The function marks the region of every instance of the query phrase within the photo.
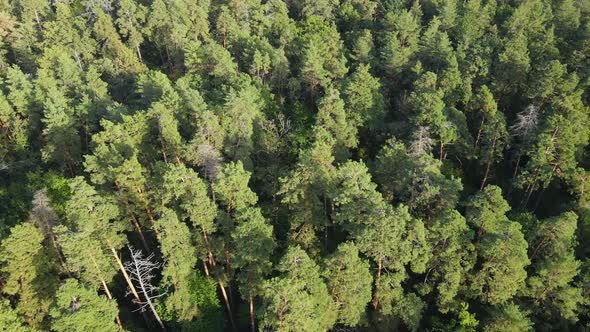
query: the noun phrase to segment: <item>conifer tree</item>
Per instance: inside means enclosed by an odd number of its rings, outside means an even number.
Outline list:
[[[264,284],[263,306],[261,328],[266,328],[278,331],[321,331],[330,329],[336,321],[336,306],[329,294],[327,288],[320,275],[320,269],[317,265],[301,248],[292,246],[288,248],[277,267],[278,275]]]
[[[17,311],[12,308],[9,300],[5,299],[0,302],[0,323],[3,327],[9,331],[20,332],[27,332],[32,330],[24,325],[23,318],[19,317]]]
[[[508,219],[505,214],[510,208],[507,202],[503,199],[501,189],[495,186],[488,185],[470,200],[466,213],[468,222],[477,232],[477,239],[476,248],[478,259],[482,262],[481,267],[473,272],[470,289],[473,295],[479,298],[485,303],[494,305],[506,303],[510,299],[523,287],[527,275],[525,269],[530,263],[526,251],[528,246],[521,231],[521,225]]]
[[[273,235],[273,227],[267,222],[258,208],[248,208],[241,210],[237,218],[239,223],[232,235],[235,249],[234,266],[238,270],[237,279],[239,289],[243,298],[249,302],[250,318],[250,322],[252,331],[256,331],[255,323],[254,297],[264,293],[263,285],[266,277],[270,272],[272,268],[270,258],[275,247]]]
[[[327,258],[324,263],[325,267],[323,274],[325,276],[328,289],[333,299],[337,306],[337,322],[349,326],[357,326],[365,320],[366,308],[371,299],[372,276],[369,270],[369,265],[367,261],[360,258],[358,250],[354,244],[349,241],[338,246],[337,251]]]
[[[369,71],[370,67],[367,65],[360,65],[357,69],[350,77],[346,83],[343,92],[343,96],[346,105],[349,110],[348,115],[349,123],[355,127],[366,126],[370,128],[379,127],[379,123],[383,120],[384,114],[384,100],[381,94],[380,89],[381,84],[377,78],[373,77]]]
[[[2,266],[0,270],[5,277],[5,281],[2,293],[12,296],[19,296],[16,305],[16,312],[30,327],[43,329],[45,318],[52,303],[57,281],[52,258],[44,247],[44,237],[40,230],[30,223],[22,223],[11,228],[10,236],[3,241],[1,248]]]
[[[85,330],[88,331],[115,331],[119,330],[115,322],[115,318],[118,314],[118,310],[115,303],[102,296],[98,295],[95,291],[86,288],[74,279],[66,279],[57,291],[55,307],[50,311],[51,319],[51,329],[55,331],[64,332]]]
[[[202,314],[202,308],[198,307],[200,299],[208,296],[210,294],[202,294],[196,293],[195,284],[205,281],[198,275],[202,273],[194,268],[197,262],[196,249],[193,245],[190,232],[187,226],[183,223],[179,221],[174,211],[165,209],[155,224],[160,233],[161,250],[165,264],[162,272],[163,278],[162,284],[164,289],[169,288],[169,295],[165,298],[164,303],[166,307],[166,311],[172,313],[170,316],[175,321],[187,322],[183,326],[189,326],[189,322]]]
[[[575,240],[577,217],[573,212],[566,212],[561,215],[541,221],[537,226],[530,242],[530,257],[534,272],[527,280],[527,289],[522,292],[538,303],[538,317],[543,317],[543,322],[550,318],[555,319],[576,320],[578,307],[583,300],[580,288],[574,286],[572,282],[579,273],[580,263],[575,257],[573,247]],[[541,321],[540,326],[545,325]]]

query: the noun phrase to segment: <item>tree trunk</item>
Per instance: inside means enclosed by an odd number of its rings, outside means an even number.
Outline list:
[[[487,180],[491,165],[491,160],[487,162],[486,169],[483,180],[482,181],[480,187],[480,192],[484,188],[487,181]]]
[[[109,300],[113,301],[113,298],[105,280],[103,279],[102,275],[102,271],[101,271],[92,254],[90,254],[90,257],[94,265],[99,276],[100,281],[103,288]],[[116,320],[120,330],[124,330],[118,313],[117,312],[116,319]]]
[[[167,62],[169,67],[169,72],[172,73],[173,69],[172,62],[171,64],[171,59],[169,49],[167,45],[165,45],[165,49],[167,58]]]
[[[34,10],[36,22],[38,26],[40,31],[43,32],[42,26],[39,18],[37,10]]]
[[[254,332],[255,332],[255,326],[254,311],[253,298],[251,294],[250,293],[249,300],[250,315],[251,331]]]
[[[232,328],[235,332],[236,328],[235,323],[234,324],[233,316],[231,308],[226,291],[225,290],[224,286],[222,281],[219,281],[220,290],[221,290],[226,306],[230,320],[231,326],[232,324]]]
[[[383,258],[380,256],[378,260],[378,267],[377,276],[375,279],[375,287],[377,288],[379,280],[381,275]],[[373,305],[374,309],[377,309],[379,305],[379,303],[378,299],[374,297],[373,300]]]
[[[140,62],[144,63],[143,62],[142,56],[141,54],[140,47],[138,46],[136,46],[136,49]]]
[[[141,302],[141,300],[135,288],[120,259],[118,256],[116,251],[114,247],[112,247],[109,243],[109,248],[111,251],[114,258],[116,259],[118,266],[122,273],[130,289],[130,290],[136,301]]]
[[[133,212],[130,212],[130,216],[133,224],[137,231],[140,236],[140,241],[141,239],[142,244],[146,250],[148,254],[152,252],[151,251],[148,245],[144,235],[138,222]]]
[[[517,159],[516,165],[514,170],[513,173],[513,181],[515,180],[517,175],[521,159],[522,154],[519,152]]]
[[[484,187],[488,177],[492,161],[491,157],[487,162],[485,174],[480,187],[480,191],[483,190]],[[497,133],[494,137],[494,138],[491,150],[492,152],[492,158],[493,156],[497,140]]]
[[[107,285],[105,281],[101,279],[101,283],[106,294],[109,300],[113,301],[113,298]],[[117,325],[119,326],[119,330],[124,330],[118,313],[117,312],[116,319]]]
[[[131,210],[129,206],[129,204],[125,199],[120,196],[119,195],[119,199],[124,203],[126,211],[130,214],[130,217],[133,224],[135,228],[140,236],[140,239],[144,248],[148,254],[152,252],[151,251],[148,245],[144,235],[142,231],[138,221],[134,214]],[[119,194],[120,192],[120,187],[117,181],[115,181],[115,189],[116,189]]]
[[[479,144],[480,139],[481,137],[482,129],[485,119],[485,117],[482,117],[482,119],[479,128],[476,138],[476,140],[474,144],[474,147],[477,148]]]
[[[202,231],[204,240],[207,247],[208,254],[209,264],[214,267],[215,265],[215,261],[213,256],[211,247],[207,234],[204,229]]]

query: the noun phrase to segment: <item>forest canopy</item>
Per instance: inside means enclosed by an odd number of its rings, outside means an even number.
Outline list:
[[[590,11],[589,0],[0,0],[0,330],[11,331],[334,331],[585,331],[590,329],[590,207]]]

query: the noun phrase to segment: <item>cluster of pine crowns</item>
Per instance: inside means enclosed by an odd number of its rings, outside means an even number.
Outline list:
[[[590,0],[0,0],[0,330],[13,332],[146,331],[463,331],[590,331],[590,175]]]

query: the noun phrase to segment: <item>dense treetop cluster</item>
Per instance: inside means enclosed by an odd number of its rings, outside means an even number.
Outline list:
[[[590,328],[590,99],[590,0],[0,0],[0,330],[10,331],[274,331],[582,331]]]

